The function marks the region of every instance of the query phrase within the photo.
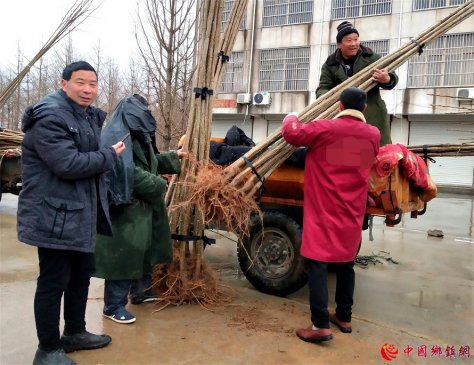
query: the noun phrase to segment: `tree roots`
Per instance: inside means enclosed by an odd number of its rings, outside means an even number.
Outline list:
[[[252,214],[257,214],[262,215],[260,209],[254,198],[247,195],[237,187],[231,185],[226,177],[223,167],[215,164],[210,161],[195,161],[191,161],[196,164],[196,174],[183,183],[191,190],[191,198],[187,201],[178,203],[170,207],[170,211],[186,207],[191,204],[195,205],[200,214],[202,214],[204,223],[207,225],[213,222],[240,237],[248,234],[249,225]]]
[[[232,289],[219,283],[212,270],[204,261],[201,264],[200,276],[197,278],[193,277],[194,271],[195,261],[190,254],[185,260],[185,268],[180,268],[180,261],[178,255],[175,255],[173,262],[170,264],[160,264],[155,267],[152,279],[152,287],[155,292],[159,293],[160,297],[158,304],[161,307],[155,311],[159,311],[171,305],[177,306],[185,304],[197,304],[206,309],[210,310],[210,306],[230,302],[232,295]]]

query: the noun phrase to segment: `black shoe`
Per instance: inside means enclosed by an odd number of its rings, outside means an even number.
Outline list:
[[[81,350],[85,350],[96,349],[104,347],[108,345],[112,340],[110,336],[106,335],[96,335],[85,331],[80,333],[69,335],[65,331],[61,337],[61,341],[62,347],[66,353]]]
[[[77,363],[67,356],[65,352],[62,348],[55,350],[47,352],[38,348],[33,361],[33,365],[77,365]]]

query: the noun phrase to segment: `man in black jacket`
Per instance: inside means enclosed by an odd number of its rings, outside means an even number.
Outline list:
[[[94,250],[97,232],[111,235],[111,229],[105,183],[102,173],[112,168],[125,147],[123,142],[104,148],[100,148],[100,129],[106,113],[90,105],[97,99],[97,75],[93,67],[85,61],[79,61],[66,66],[63,71],[60,91],[47,96],[36,104],[27,108],[22,119],[22,128],[25,133],[22,145],[22,188],[18,203],[17,228],[19,241],[38,247],[39,265],[39,274],[34,302],[35,317],[39,346],[33,361],[33,365],[54,364],[75,364],[65,353],[78,350],[100,348],[111,342],[110,336],[93,334],[86,331],[85,314],[90,279],[95,270]],[[64,293],[65,328],[61,338],[59,330],[61,299]]]

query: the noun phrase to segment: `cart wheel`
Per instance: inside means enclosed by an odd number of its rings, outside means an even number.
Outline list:
[[[286,296],[302,288],[307,283],[307,277],[304,271],[304,260],[299,254],[302,232],[300,225],[281,211],[263,211],[263,230],[261,219],[257,216],[252,217],[249,235],[242,240],[242,245],[238,245],[238,257],[241,269],[250,283],[261,292],[279,296]]]

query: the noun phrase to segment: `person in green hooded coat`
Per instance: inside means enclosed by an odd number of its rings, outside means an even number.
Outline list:
[[[169,263],[172,259],[171,237],[167,211],[164,200],[164,195],[167,188],[167,180],[159,174],[172,174],[180,172],[180,158],[187,155],[183,151],[158,153],[154,139],[156,123],[147,107],[147,101],[138,95],[126,98],[119,104],[109,122],[108,129],[104,128],[104,138],[107,138],[108,132],[115,129],[129,130],[130,138],[126,138],[126,144],[131,143],[133,154],[133,161],[129,161],[127,168],[131,171],[127,185],[124,181],[126,173],[121,172],[110,175],[112,179],[121,179],[110,186],[131,189],[130,196],[134,196],[128,204],[110,205],[113,237],[98,235],[95,255],[96,259],[96,271],[94,276],[105,279],[103,315],[119,323],[132,323],[137,319],[125,309],[129,294],[132,305],[158,299],[151,291],[151,275],[154,265],[161,263]]]
[[[381,58],[381,56],[373,52],[371,49],[360,44],[358,32],[349,21],[344,21],[337,28],[338,32],[336,37],[337,45],[336,51],[327,58],[326,62],[322,65],[319,84],[316,90],[316,97],[319,97],[343,82],[350,77]],[[393,72],[388,72],[387,69],[374,69],[372,77],[373,81],[377,82],[376,86],[367,92],[367,108],[364,113],[367,123],[373,125],[378,128],[381,134],[380,146],[392,143],[391,138],[390,124],[385,103],[382,98],[380,92],[380,88],[387,90],[393,89],[398,82],[398,76]]]

